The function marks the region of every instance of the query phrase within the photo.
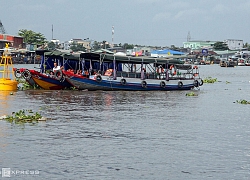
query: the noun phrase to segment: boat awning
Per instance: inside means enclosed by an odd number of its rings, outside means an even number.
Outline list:
[[[111,62],[115,59],[117,63],[125,63],[142,64],[140,63],[148,64],[152,63],[161,64],[167,64],[165,63],[172,64],[183,64],[184,62],[178,59],[172,57],[170,58],[154,58],[146,56],[135,57],[129,56],[125,56],[117,55],[102,53],[82,53],[80,56],[81,58],[94,60],[97,61],[107,62]]]

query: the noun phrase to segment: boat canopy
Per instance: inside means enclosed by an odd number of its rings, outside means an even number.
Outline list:
[[[135,57],[129,56],[123,56],[110,54],[100,53],[82,53],[80,56],[81,58],[94,60],[96,61],[111,62],[115,60],[116,60],[117,63],[126,63],[139,64],[143,63],[144,64],[149,64],[153,63],[158,65],[167,64],[184,64],[184,62],[178,59],[172,58],[154,58],[146,56]]]

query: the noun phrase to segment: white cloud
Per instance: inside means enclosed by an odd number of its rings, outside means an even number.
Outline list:
[[[160,13],[156,14],[153,18],[153,21],[157,21],[155,22],[159,21],[163,21],[167,20],[171,18],[171,13],[165,12]]]

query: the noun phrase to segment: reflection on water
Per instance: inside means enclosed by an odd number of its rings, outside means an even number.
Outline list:
[[[5,107],[6,113],[23,109],[31,109],[53,119],[42,123],[40,122],[33,126],[26,124],[20,128],[20,125],[10,124],[4,121],[0,121],[0,164],[5,167],[16,168],[23,170],[32,168],[41,172],[37,179],[180,179],[248,179],[250,168],[250,123],[249,119],[250,115],[249,105],[242,105],[233,102],[242,99],[250,100],[249,67],[237,68],[223,68],[212,66],[200,66],[204,77],[218,78],[218,82],[214,84],[204,84],[199,91],[195,91],[198,96],[190,97],[186,96],[187,91],[160,92],[133,92],[121,91],[117,92],[59,91],[30,90],[17,92],[13,95],[1,96],[1,111]]]
[[[15,97],[15,96],[16,95],[12,94],[16,92],[4,91],[0,91],[0,116],[7,115],[9,114],[9,110],[12,103],[11,101],[14,101]]]

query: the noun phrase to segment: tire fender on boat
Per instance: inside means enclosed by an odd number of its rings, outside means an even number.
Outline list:
[[[122,78],[120,81],[121,84],[124,85],[126,84],[126,79]]]
[[[99,84],[102,80],[102,79],[101,75],[97,75],[95,78],[95,79]]]
[[[202,78],[199,84],[199,86],[202,86],[203,85],[203,81]]]
[[[65,76],[61,76],[63,77],[58,81],[63,82],[65,81]]]
[[[178,83],[178,88],[182,88],[183,86],[183,84],[180,80]]]
[[[62,79],[63,75],[62,71],[60,70],[56,70],[54,74],[55,74],[55,78],[60,81]]]
[[[16,69],[14,72],[15,77],[17,78],[21,78],[22,77],[22,73],[21,73],[20,69]]]
[[[164,81],[161,81],[160,83],[160,87],[165,88],[166,84]]]
[[[141,84],[142,87],[145,88],[147,87],[147,82],[146,81],[142,81]]]
[[[24,79],[29,80],[31,78],[31,74],[29,70],[27,68],[26,70],[22,72],[22,77],[23,75]]]
[[[198,80],[194,80],[194,83],[193,83],[195,87],[199,87],[199,83]]]

